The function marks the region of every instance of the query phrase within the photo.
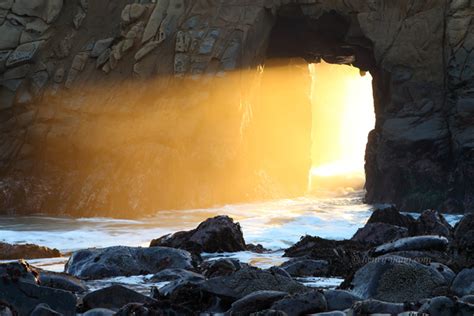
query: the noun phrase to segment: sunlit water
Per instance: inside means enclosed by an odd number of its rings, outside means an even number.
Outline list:
[[[195,228],[202,221],[210,217],[224,214],[230,216],[240,223],[247,243],[261,244],[273,252],[262,254],[243,252],[228,254],[203,254],[206,259],[217,259],[223,257],[235,258],[261,268],[266,268],[283,263],[287,258],[282,257],[284,249],[294,244],[304,235],[310,235],[333,239],[348,239],[365,223],[372,211],[372,206],[363,203],[361,192],[335,198],[320,198],[306,197],[265,202],[233,205],[208,209],[161,211],[152,217],[134,220],[125,220],[105,218],[80,218],[37,216],[14,217],[10,216],[0,217],[0,240],[9,243],[32,243],[59,249],[64,254],[63,258],[31,260],[30,263],[41,268],[54,271],[63,271],[68,255],[75,250],[94,247],[98,248],[118,245],[131,246],[148,246],[151,240],[169,233]],[[158,286],[163,284],[149,284],[145,276],[94,281],[89,284],[92,288],[99,288],[112,283],[119,283],[134,287],[139,290],[147,291],[151,285]],[[342,280],[334,278],[310,278],[302,281],[308,285],[326,287],[336,287]],[[448,221],[454,223],[459,220],[459,216],[447,216]]]

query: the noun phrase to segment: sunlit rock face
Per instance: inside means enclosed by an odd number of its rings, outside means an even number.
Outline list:
[[[474,22],[474,3],[468,0],[376,1],[215,1],[211,0],[107,1],[63,1],[56,0],[0,1],[0,71],[2,75],[0,91],[0,206],[2,210],[37,212],[44,211],[86,215],[136,216],[162,209],[199,207],[248,200],[301,195],[305,193],[311,160],[311,105],[308,96],[311,82],[307,67],[302,67],[302,61],[317,62],[322,58],[331,63],[350,63],[372,74],[377,125],[370,135],[366,154],[367,202],[389,202],[414,211],[427,208],[461,211],[474,209],[474,79]],[[280,81],[271,72],[279,68]]]

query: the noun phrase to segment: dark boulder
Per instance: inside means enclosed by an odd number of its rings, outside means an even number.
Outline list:
[[[327,303],[325,298],[323,294],[319,291],[311,291],[311,292],[295,294],[290,296],[288,296],[283,299],[276,302],[272,305],[271,309],[281,311],[285,313],[289,316],[298,316],[327,311]]]
[[[448,238],[452,237],[453,228],[451,226],[446,220],[443,215],[438,212],[434,210],[427,210],[422,212],[420,216],[409,228],[409,233],[411,236],[432,235],[436,235],[443,236]]]
[[[297,243],[291,247],[285,250],[285,257],[303,257],[318,260],[326,260],[329,264],[328,275],[346,277],[351,275],[367,261],[366,251],[370,246],[355,241],[347,240],[338,241],[309,236],[305,236]]]
[[[95,308],[97,309],[91,309],[81,315],[86,316],[112,316],[116,314],[115,312],[109,309],[99,308]]]
[[[232,304],[231,309],[227,312],[231,315],[236,316],[246,316],[254,312],[257,312],[265,310],[271,307],[273,303],[282,299],[289,294],[285,292],[275,291],[256,291],[236,301]]]
[[[169,302],[162,301],[151,304],[145,304],[131,303],[126,305],[118,311],[115,315],[118,316],[132,316],[130,315],[139,316],[153,316],[151,315],[164,316],[199,315],[198,311],[194,311],[178,305],[174,305]]]
[[[443,275],[447,283],[447,284],[451,284],[451,283],[456,276],[456,275],[452,269],[445,265],[437,262],[431,262],[429,265],[429,266],[434,268]]]
[[[440,297],[435,297],[428,300],[423,304],[419,310],[420,313],[426,313],[427,315],[434,316],[454,315],[458,315],[456,312],[456,303],[451,299],[447,297],[443,296],[438,296]]]
[[[472,269],[464,269],[457,275],[452,283],[451,288],[454,293],[459,296],[464,296],[474,294],[474,268],[470,268]]]
[[[150,281],[159,282],[172,281],[158,290],[153,294],[154,299],[155,298],[165,297],[170,295],[177,289],[184,285],[191,284],[196,285],[202,283],[207,279],[204,276],[190,271],[179,269],[168,269],[160,272],[151,277]]]
[[[213,218],[208,219],[200,224],[197,228],[190,231],[179,232],[161,237],[152,241],[150,247],[160,246],[184,249],[194,253],[209,252],[207,253],[230,252],[235,252],[247,250],[240,225],[227,216],[218,216]]]
[[[7,304],[0,302],[0,316],[14,316],[14,312],[12,307]]]
[[[188,269],[193,269],[193,263],[191,253],[183,250],[163,247],[143,248],[139,248],[118,246],[101,249],[88,249],[78,251],[72,254],[65,267],[65,272],[83,279],[96,279],[120,276],[143,275],[156,273],[165,269],[173,268]]]
[[[418,236],[414,237],[410,237],[404,238],[388,243],[379,246],[374,249],[373,254],[377,256],[393,252],[402,251],[415,251],[420,250],[424,251],[429,250],[441,251],[445,251],[448,247],[449,241],[446,237],[436,236]]]
[[[424,265],[406,258],[391,255],[387,255],[375,259],[364,266],[356,272],[350,284],[350,288],[352,293],[364,299],[369,299],[371,298],[389,302],[396,302],[417,301],[426,298],[432,297],[436,290],[440,287],[446,286],[447,282],[443,275],[434,267]]]
[[[330,311],[341,310],[345,310],[349,308],[356,302],[362,300],[361,298],[348,291],[342,290],[325,290],[323,293],[326,299],[327,305],[327,309]]]
[[[42,304],[37,305],[31,313],[30,316],[58,316],[63,315],[59,313],[50,308],[47,304],[42,303]]]
[[[60,289],[75,293],[82,293],[88,290],[85,282],[75,277],[65,273],[59,273],[43,270],[39,270],[39,280],[42,286],[45,286],[53,288]]]
[[[115,285],[105,288],[89,293],[83,297],[83,306],[84,310],[94,309],[99,308],[103,308],[112,310],[116,311],[120,309],[124,306],[130,303],[154,303],[155,300],[125,287],[120,285]]]
[[[363,227],[358,230],[351,239],[351,240],[372,245],[378,245],[402,238],[408,236],[408,230],[407,228],[384,223],[368,223]]]
[[[474,306],[474,295],[465,295],[467,296],[463,296],[460,300],[469,304],[473,304]]]
[[[467,267],[472,267],[474,260],[474,213],[470,213],[465,215],[456,225],[454,229],[453,248],[453,260],[459,269]]]
[[[404,215],[400,213],[398,209],[393,206],[389,206],[391,207],[377,209],[373,212],[371,216],[367,222],[367,224],[376,223],[382,223],[408,228],[415,222],[414,218],[408,215]]]
[[[9,304],[15,312],[21,315],[28,315],[40,304],[45,304],[58,313],[70,315],[75,314],[76,306],[76,298],[72,293],[39,285],[38,276],[38,272],[24,261],[0,264],[0,300]]]
[[[402,303],[394,303],[381,301],[379,300],[370,299],[362,301],[355,302],[351,309],[352,315],[370,315],[374,314],[391,315],[397,315],[411,309],[406,306]]]
[[[273,274],[269,272],[255,268],[244,268],[228,276],[212,278],[206,281],[202,285],[202,289],[211,294],[236,300],[257,291],[277,291],[286,292],[292,294],[305,292],[310,290],[298,282],[289,279],[283,276]]]
[[[429,264],[433,262],[437,262],[445,264],[449,263],[451,259],[448,252],[437,251],[431,250],[422,251],[414,250],[409,251],[397,251],[389,253],[393,255],[411,259],[420,263]]]
[[[329,312],[325,312],[313,314],[310,315],[312,316],[346,316],[347,314],[341,311],[333,311]]]
[[[329,269],[329,264],[326,260],[303,259],[296,258],[282,264],[280,267],[293,277],[321,276],[327,276]]]
[[[293,277],[285,270],[280,267],[274,266],[266,270],[268,271],[273,274],[274,274],[286,277],[290,279]]]
[[[206,277],[210,278],[220,276],[226,276],[232,274],[241,269],[249,266],[246,264],[244,264],[237,260],[233,259],[221,259],[215,260],[206,261],[201,264],[201,269]]]
[[[30,259],[53,258],[60,257],[61,253],[57,249],[53,249],[32,244],[28,244],[14,245],[0,242],[0,260]]]

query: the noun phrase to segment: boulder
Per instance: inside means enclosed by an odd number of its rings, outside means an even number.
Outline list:
[[[347,277],[360,268],[367,258],[365,253],[369,246],[352,240],[344,240],[340,241],[324,239],[319,237],[305,236],[297,243],[291,247],[285,250],[284,256],[289,257],[303,257],[318,260],[324,260],[329,263],[328,270],[328,275]]]
[[[189,231],[178,232],[174,234],[164,236],[151,242],[150,247],[160,246],[184,249],[195,253],[206,252],[210,253],[225,252],[236,252],[246,250],[246,246],[241,229],[240,225],[227,216],[219,216],[208,219],[199,225],[196,229]]]
[[[112,310],[116,311],[120,309],[124,306],[130,303],[152,303],[157,302],[151,298],[139,293],[120,285],[114,285],[109,287],[105,288],[89,293],[83,297],[83,308],[86,310],[99,308],[103,308]]]
[[[444,296],[436,297],[430,299],[422,305],[418,312],[422,313],[426,313],[428,315],[434,316],[453,315],[457,315],[455,311],[456,307],[456,303],[449,298]]]
[[[473,304],[474,306],[474,295],[465,295],[467,296],[463,296],[460,300],[469,304]]]
[[[209,278],[213,277],[230,275],[248,265],[244,264],[237,260],[233,259],[220,259],[216,260],[206,261],[201,264],[201,268],[205,276]]]
[[[447,283],[447,284],[451,284],[451,283],[456,276],[456,275],[453,270],[452,270],[447,266],[443,264],[436,262],[431,262],[429,265],[429,266],[434,268],[442,274],[445,279]]]
[[[469,268],[471,269],[464,269],[457,275],[452,283],[451,288],[454,293],[459,296],[462,296],[474,294],[474,268]]]
[[[349,313],[349,316],[352,312],[352,315],[362,315],[381,314],[398,315],[406,310],[404,303],[392,303],[371,299],[357,302],[353,305]]]
[[[59,313],[50,308],[49,305],[43,303],[38,305],[37,305],[33,311],[31,312],[30,316],[58,316],[63,315]]]
[[[0,242],[0,260],[28,259],[50,258],[61,257],[59,250],[40,246],[32,244],[28,244],[14,245]]]
[[[116,314],[115,312],[109,309],[99,308],[95,308],[97,309],[91,309],[81,315],[86,316],[112,316]]]
[[[350,288],[352,293],[364,299],[368,299],[372,298],[389,302],[394,302],[417,301],[426,298],[432,297],[434,292],[440,287],[448,285],[446,279],[436,268],[424,265],[406,258],[390,255],[386,255],[375,259],[364,266],[356,272],[350,284]]]
[[[384,223],[368,223],[363,227],[358,230],[350,240],[373,245],[378,245],[409,236],[408,235],[408,230],[407,228]]]
[[[102,39],[95,42],[91,52],[90,55],[90,56],[94,58],[98,58],[102,54],[111,46],[114,40],[115,39],[111,37],[111,38]]]
[[[293,277],[321,276],[326,276],[328,272],[329,268],[329,264],[327,261],[323,260],[304,259],[300,259],[296,258],[286,262],[279,266]]]
[[[410,226],[409,230],[410,236],[433,235],[437,235],[446,237],[451,238],[453,230],[451,226],[446,220],[443,215],[438,212],[434,210],[427,210],[422,212],[419,218]]]
[[[323,293],[326,299],[327,305],[327,309],[330,311],[341,310],[345,310],[349,308],[356,302],[362,300],[361,298],[348,291],[342,290],[325,290]]]
[[[321,292],[317,291],[312,291],[307,293],[301,293],[286,297],[285,298],[274,303],[271,307],[272,311],[273,310],[281,311],[285,313],[289,316],[294,316],[305,315],[313,313],[323,312],[327,310],[327,304],[326,300],[324,296]]]
[[[181,269],[166,269],[156,274],[148,280],[154,282],[170,282],[170,283],[160,288],[157,293],[153,297],[164,297],[168,296],[172,293],[178,288],[186,284],[199,284],[205,281],[206,278],[202,275],[189,271]]]
[[[449,242],[446,237],[436,236],[418,236],[414,237],[410,237],[404,238],[388,243],[381,245],[377,247],[373,250],[374,255],[381,255],[393,252],[400,251],[413,251],[420,250],[424,251],[428,250],[443,251],[447,249]]]
[[[21,315],[28,315],[40,304],[45,304],[58,313],[70,315],[74,314],[76,309],[76,298],[72,293],[39,285],[38,276],[38,272],[24,261],[0,264],[0,301],[7,302],[10,304],[14,311]]]
[[[45,22],[50,23],[54,21],[61,11],[63,4],[63,0],[15,0],[13,4],[12,9],[13,13],[20,15],[32,16],[42,18]]]
[[[75,293],[81,293],[86,292],[88,288],[85,283],[81,280],[75,277],[65,273],[58,273],[49,271],[41,270],[39,273],[39,280],[42,286],[45,286],[49,287],[63,290]]]
[[[250,314],[253,312],[258,312],[270,308],[274,302],[278,301],[284,298],[289,293],[277,291],[256,291],[238,300],[233,303],[231,309],[227,312],[231,315],[240,316],[238,315],[245,316]]]
[[[273,274],[267,271],[254,268],[244,268],[228,276],[224,276],[212,278],[206,281],[202,285],[202,289],[214,295],[220,296],[237,300],[256,291],[279,291],[292,294],[301,293],[308,291],[308,288],[297,282],[282,276]]]
[[[6,67],[14,67],[22,64],[31,62],[44,41],[38,41],[34,42],[25,43],[20,45],[11,53],[6,61]]]
[[[339,311],[332,311],[330,312],[325,312],[321,313],[311,314],[311,316],[346,316],[347,314],[343,312]]]
[[[454,229],[453,243],[454,257],[456,261],[459,268],[469,267],[474,261],[474,213],[470,213],[465,215],[456,225]]]
[[[410,216],[401,214],[398,209],[393,206],[389,206],[391,207],[377,209],[373,212],[371,216],[367,222],[367,224],[376,223],[383,223],[397,226],[402,227],[408,228],[416,221]]]
[[[12,307],[4,303],[0,303],[0,316],[13,316],[14,314],[13,310],[12,312]]]
[[[91,249],[81,250],[73,253],[66,264],[65,268],[65,272],[83,279],[96,279],[119,276],[142,275],[153,274],[166,269],[172,268],[189,269],[193,268],[193,261],[190,253],[183,250],[163,247],[143,248],[127,247],[120,246],[101,249]]]

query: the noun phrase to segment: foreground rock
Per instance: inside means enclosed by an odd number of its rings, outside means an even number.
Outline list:
[[[171,235],[164,236],[152,241],[150,247],[160,246],[184,249],[194,253],[209,252],[207,253],[228,252],[235,252],[247,250],[240,225],[227,216],[218,216],[209,219],[201,223],[196,229],[189,231],[178,232]]]
[[[441,273],[434,267],[421,264],[409,259],[397,256],[387,255],[375,259],[364,266],[356,272],[350,284],[351,292],[364,299],[369,299],[371,298],[389,302],[396,302],[417,301],[426,298],[433,297],[436,290],[441,287],[447,286],[447,281]]]
[[[120,246],[101,249],[88,249],[78,251],[72,254],[65,267],[65,271],[70,274],[83,279],[96,279],[119,276],[143,275],[156,273],[162,270],[170,268],[189,269],[193,269],[193,261],[190,253],[183,250],[163,247],[143,248],[125,247]]]
[[[457,268],[461,269],[465,267],[471,267],[474,261],[474,213],[472,213],[464,216],[461,221],[457,223],[454,229],[453,246],[453,260]]]
[[[472,269],[465,269],[460,272],[455,278],[451,286],[452,290],[456,295],[461,296],[473,295],[474,293],[474,268],[470,268]]]
[[[61,257],[59,250],[40,246],[32,244],[14,245],[0,242],[0,260],[30,259],[51,258]]]
[[[408,236],[408,230],[406,227],[402,227],[384,223],[368,223],[363,227],[359,229],[351,239],[351,240],[363,243],[374,245],[378,245],[402,238]]]
[[[287,273],[293,277],[323,276],[327,276],[329,268],[329,263],[324,260],[300,259],[296,258],[286,262],[281,265],[280,268],[287,272]]]
[[[307,292],[308,288],[297,282],[282,276],[273,274],[267,271],[254,268],[244,268],[231,275],[213,278],[208,280],[202,284],[202,289],[207,292],[215,295],[236,300],[239,299],[256,291],[278,291],[293,294]]]
[[[411,236],[430,235],[436,235],[443,236],[448,238],[452,238],[453,229],[451,225],[447,222],[443,215],[438,212],[434,210],[427,210],[422,212],[419,218],[415,222],[410,225],[409,232]]]
[[[347,240],[340,241],[324,239],[318,237],[306,236],[293,246],[285,250],[285,257],[304,257],[305,259],[324,260],[328,262],[328,266],[327,275],[332,276],[340,276],[345,277],[349,276],[360,267],[365,262],[367,257],[365,253],[368,249],[370,245],[365,245],[355,241]]]
[[[411,251],[424,250],[445,251],[447,248],[449,243],[448,239],[444,237],[434,236],[418,236],[416,237],[411,237],[403,238],[377,247],[373,250],[374,255],[381,255],[393,252],[400,251]]]
[[[401,214],[397,208],[393,206],[389,206],[391,207],[377,209],[373,212],[367,222],[367,224],[376,223],[383,223],[392,225],[402,227],[408,228],[414,224],[415,222],[414,218],[408,215]]]
[[[231,309],[227,312],[231,315],[236,315],[234,316],[242,315],[242,316],[261,311],[270,308],[274,302],[278,301],[284,298],[287,294],[286,292],[276,291],[256,291],[240,299],[233,303]]]
[[[95,291],[88,294],[83,298],[83,308],[86,310],[100,308],[108,309],[112,310],[117,311],[127,304],[132,303],[139,303],[143,304],[146,303],[151,304],[156,302],[155,300],[125,287],[118,285],[112,286]]]
[[[326,300],[324,296],[321,292],[317,291],[310,291],[312,292],[295,294],[287,297],[273,304],[271,308],[273,310],[284,312],[287,316],[293,316],[306,315],[314,313],[323,312],[327,310],[327,304]]]
[[[65,273],[58,273],[49,271],[39,270],[39,280],[42,286],[64,290],[75,293],[83,293],[87,291],[87,287],[85,283],[81,280],[75,277]]]
[[[38,276],[38,272],[25,262],[21,261],[12,263],[0,264],[0,301],[6,302],[11,306],[12,310],[20,315],[28,315],[40,304],[46,304],[51,309],[58,313],[69,315],[74,315],[76,308],[76,298],[72,293],[39,285]]]

